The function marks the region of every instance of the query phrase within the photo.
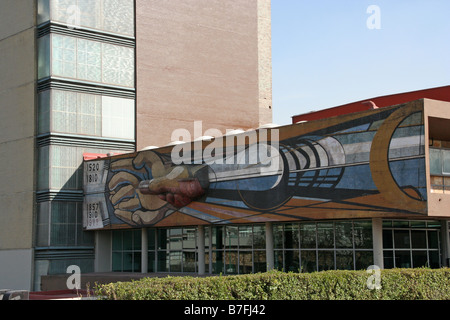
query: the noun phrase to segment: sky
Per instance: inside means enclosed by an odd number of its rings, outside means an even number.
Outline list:
[[[450,85],[450,0],[272,0],[272,57],[273,123],[283,125],[292,123],[292,116],[361,100],[392,94]]]

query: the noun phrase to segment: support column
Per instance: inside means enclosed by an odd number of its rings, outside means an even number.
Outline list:
[[[442,220],[441,223],[441,240],[442,260],[442,266],[450,267],[450,230],[449,221],[447,220]]]
[[[383,243],[383,232],[382,228],[383,224],[382,218],[373,218],[372,221],[372,225],[373,247],[373,259],[374,265],[378,266],[380,269],[384,269]]]
[[[146,228],[142,228],[141,231],[141,273],[148,273],[148,233]]]
[[[204,226],[198,226],[198,231],[197,235],[198,239],[197,238],[198,250],[198,274],[200,275],[204,275],[205,273],[205,235]]]
[[[270,222],[266,222],[265,226],[266,242],[266,263],[267,271],[274,269],[274,247],[273,230],[272,223]]]

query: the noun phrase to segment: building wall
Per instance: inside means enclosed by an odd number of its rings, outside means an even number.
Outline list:
[[[0,288],[13,286],[18,289],[29,289],[31,284],[34,195],[34,173],[35,95],[36,65],[34,57],[35,51],[35,2],[24,0],[17,1],[11,0],[0,1],[0,51],[2,56],[0,62],[0,158],[2,162],[0,169],[0,222]]]
[[[262,123],[271,122],[271,108],[270,1],[242,0],[225,1],[215,0],[194,0],[181,2],[136,0],[137,81],[137,150],[149,146],[163,146],[172,141],[172,132],[176,129],[181,128],[189,130],[194,140],[194,121],[202,121],[201,136],[210,128],[217,129],[224,134],[227,129],[242,129],[257,128]]]

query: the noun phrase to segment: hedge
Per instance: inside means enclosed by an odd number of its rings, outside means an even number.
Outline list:
[[[94,291],[97,298],[108,300],[382,300],[450,300],[450,268],[434,269],[420,268],[418,269],[389,269],[380,271],[381,288],[369,288],[368,283],[373,285],[374,276],[366,271],[346,271],[340,270],[309,273],[286,273],[278,271],[245,275],[225,276],[146,278],[129,282],[119,282],[100,285],[96,285]]]

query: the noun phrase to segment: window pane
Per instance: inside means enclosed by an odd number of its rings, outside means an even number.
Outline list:
[[[326,270],[334,270],[334,251],[328,251],[330,250],[325,251],[319,250],[318,253],[318,269],[319,271]]]
[[[425,267],[429,265],[428,264],[427,251],[419,251],[415,250],[412,252],[413,268]]]
[[[352,222],[337,222],[335,223],[336,231],[336,248],[352,248],[353,246],[353,241]]]
[[[433,249],[438,249],[439,247],[439,235],[438,231],[428,231],[428,248]]]
[[[434,251],[429,251],[429,267],[432,268],[439,268],[440,266],[440,255],[438,250]]]
[[[441,175],[442,173],[442,165],[441,150],[437,149],[430,148],[429,152],[430,156],[430,174]]]
[[[272,226],[273,230],[274,244],[274,249],[283,249],[283,225],[281,224],[277,224]]]
[[[182,230],[181,228],[178,228],[174,229],[169,229],[170,239],[169,250],[181,250],[182,248]]]
[[[450,174],[450,150],[442,150],[442,154],[443,174]]]
[[[395,267],[398,268],[411,268],[411,256],[410,251],[400,251],[396,250],[395,253]]]
[[[225,262],[226,268],[225,270],[226,274],[236,274],[238,271],[238,252],[233,250],[234,251],[226,251],[225,254]]]
[[[158,251],[157,272],[164,272],[168,271],[168,255],[166,255],[166,251]]]
[[[427,248],[426,230],[421,231],[417,230],[412,230],[411,233],[411,238],[412,248]]]
[[[180,251],[170,251],[169,256],[171,257],[169,258],[170,264],[170,272],[181,272],[182,270],[181,266],[182,264],[182,252]]]
[[[287,249],[294,249],[299,248],[299,225],[297,224],[286,224],[284,227],[284,248]]]
[[[393,239],[392,230],[383,230],[383,248],[393,248]]]
[[[238,227],[232,226],[227,226],[226,228],[225,243],[226,249],[237,249],[238,247]]]
[[[410,248],[410,242],[409,231],[407,230],[394,230],[394,244],[395,248]]]
[[[250,251],[240,251],[239,254],[239,273],[242,274],[247,274],[252,273],[252,252]]]
[[[266,264],[266,253],[267,252],[258,250],[259,251],[254,251],[254,259],[253,263],[254,267],[254,273],[262,272],[266,272],[267,271]]]
[[[372,240],[372,226],[371,222],[365,222],[355,221],[354,224],[354,236],[355,248],[360,249],[370,249],[373,247]]]
[[[280,271],[284,271],[284,263],[283,250],[275,250],[274,253],[274,267],[275,269]]]
[[[183,272],[196,272],[195,265],[196,267],[196,256],[195,252],[183,252]]]
[[[301,264],[302,268],[301,271],[304,272],[312,272],[317,271],[316,252],[314,251],[306,250],[302,250],[301,253]]]
[[[265,233],[265,226],[263,225],[254,225],[253,228],[253,248],[256,249],[265,249],[266,243],[265,238],[266,240]]]
[[[147,229],[148,245],[148,250],[154,250],[156,249],[155,236],[155,229]]]
[[[40,79],[45,78],[50,76],[50,36],[48,35],[43,37],[42,37],[37,40],[38,54],[38,78]]]
[[[315,223],[302,223],[304,224],[300,224],[300,242],[301,248],[316,248],[316,227]]]
[[[284,264],[286,273],[287,272],[299,272],[300,270],[299,251],[297,250],[286,250],[285,253],[284,257],[285,259]]]
[[[212,256],[212,273],[217,274],[223,273],[224,271],[224,262],[223,251],[213,251]]]
[[[223,231],[224,227],[212,227],[212,248],[215,249],[223,249],[224,247],[223,241],[224,235],[223,236],[224,232]]]
[[[122,257],[122,252],[113,252],[112,255],[112,271],[115,272],[120,272],[123,270]]]
[[[387,269],[394,268],[394,264],[393,251],[389,250],[383,252],[384,258],[384,268]]]
[[[351,250],[337,250],[336,253],[336,269],[341,270],[352,270],[354,269],[353,256],[353,251]]]
[[[126,230],[128,231],[123,231],[123,243],[123,250],[126,251],[131,251],[133,248],[133,234],[131,230]]]
[[[318,248],[334,248],[334,234],[333,223],[321,222],[322,223],[317,223],[317,230],[318,244]]]
[[[135,115],[134,100],[114,97],[110,97],[102,96],[102,136],[126,139],[134,139]]]
[[[247,249],[252,249],[252,227],[250,226],[239,226],[239,248],[240,250]]]
[[[194,228],[184,228],[183,231],[183,249],[195,249],[196,247],[196,229]]]
[[[373,265],[373,251],[355,251],[355,270],[364,270],[368,268],[369,266]]]

